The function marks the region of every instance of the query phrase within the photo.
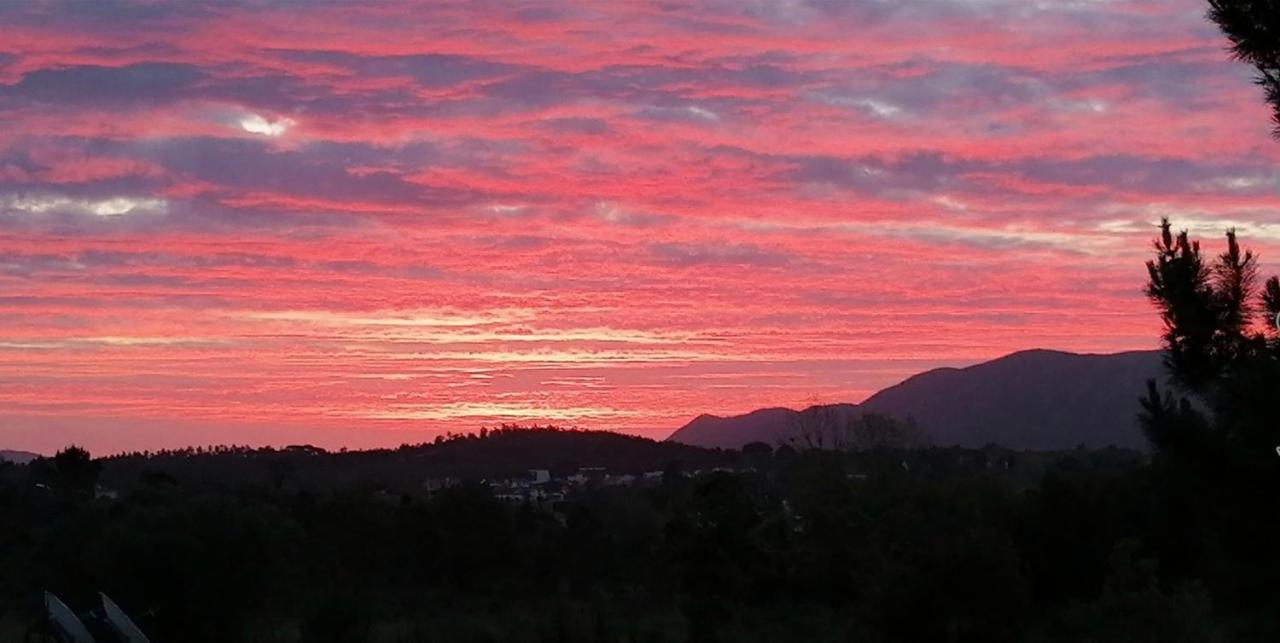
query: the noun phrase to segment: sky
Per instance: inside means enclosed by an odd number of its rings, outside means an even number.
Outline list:
[[[17,2],[0,4],[0,447],[50,452],[72,441],[103,452],[217,443],[383,447],[508,422],[561,424],[663,437],[699,413],[732,414],[767,406],[857,400],[923,369],[975,363],[1029,347],[1100,353],[1157,347],[1160,323],[1142,293],[1151,238],[1165,215],[1219,252],[1223,230],[1234,225],[1271,274],[1280,270],[1280,147],[1247,66],[1231,61],[1200,0],[922,0],[553,1],[516,2]]]

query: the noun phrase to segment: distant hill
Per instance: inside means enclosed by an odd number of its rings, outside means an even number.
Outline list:
[[[1090,447],[1116,446],[1142,449],[1146,445],[1135,420],[1147,379],[1164,380],[1161,354],[1153,350],[1104,355],[1086,355],[1031,349],[965,368],[942,368],[915,375],[870,397],[860,405],[838,405],[841,413],[873,412],[903,419],[913,418],[927,439],[935,445],[977,447],[993,442],[1015,449],[1065,449],[1082,443]],[[668,437],[672,441],[708,447],[736,448],[753,441],[775,443],[785,438],[797,410],[773,408],[733,417],[700,416]]]
[[[722,448],[737,449],[750,442],[764,442],[774,446],[783,438],[798,412],[791,409],[778,407],[761,409],[742,415],[726,417],[707,414],[700,415],[670,436],[669,441],[711,448]],[[859,406],[851,404],[832,405],[842,417],[855,413]]]
[[[127,488],[147,476],[165,475],[174,482],[225,485],[296,483],[309,486],[338,488],[356,485],[402,490],[418,488],[426,479],[438,478],[474,480],[524,476],[529,469],[547,469],[571,474],[581,467],[601,467],[616,474],[661,470],[675,462],[688,469],[713,467],[732,463],[738,454],[604,431],[568,430],[545,428],[512,428],[487,431],[482,435],[459,436],[433,443],[363,451],[331,452],[312,446],[294,446],[281,449],[222,447],[211,450],[184,450],[116,456],[104,459],[103,483],[116,488]]]
[[[26,464],[35,459],[42,457],[38,454],[29,452],[12,450],[0,450],[0,460],[17,464]]]

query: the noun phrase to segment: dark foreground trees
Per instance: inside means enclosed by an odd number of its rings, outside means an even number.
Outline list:
[[[166,479],[142,484],[116,500],[61,495],[32,485],[31,471],[5,470],[0,496],[0,640],[21,639],[23,630],[38,623],[39,591],[49,588],[76,606],[89,605],[101,589],[127,608],[155,641],[538,642],[922,641],[997,642],[1273,640],[1269,610],[1230,603],[1231,585],[1196,582],[1184,557],[1162,541],[1166,526],[1148,509],[1153,498],[1168,497],[1135,454],[1112,452],[1019,453],[1015,464],[996,450],[916,448],[849,453],[791,449],[743,454],[725,470],[671,475],[642,487],[588,487],[552,509],[500,502],[474,482],[429,492],[411,489],[275,487],[269,477],[232,487]],[[245,456],[224,455],[231,467]]]
[[[1185,232],[1174,235],[1167,220],[1156,243],[1157,258],[1149,263],[1149,294],[1165,322],[1164,346],[1171,378],[1171,390],[1163,391],[1153,382],[1144,405],[1143,427],[1157,453],[1152,473],[1169,536],[1162,539],[1166,557],[1178,564],[1177,573],[1207,581],[1230,605],[1244,608],[1274,599],[1271,587],[1280,576],[1280,557],[1273,548],[1280,539],[1280,507],[1275,498],[1280,485],[1280,337],[1276,325],[1280,312],[1280,281],[1273,277],[1261,285],[1255,256],[1241,248],[1233,231],[1228,233],[1225,251],[1211,260],[1202,255],[1199,244],[1190,240]]]
[[[1275,0],[1209,0],[1209,16],[1219,27],[1232,43],[1232,52],[1240,60],[1254,66],[1257,71],[1257,82],[1264,90],[1266,99],[1273,109],[1273,118],[1276,124],[1276,134],[1280,137],[1280,3]]]

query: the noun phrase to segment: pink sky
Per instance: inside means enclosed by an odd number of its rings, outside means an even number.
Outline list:
[[[220,3],[7,3],[0,15],[0,447],[51,451],[73,440],[99,452],[225,442],[364,447],[413,442],[502,422],[544,422],[663,435],[696,415],[820,401],[856,401],[913,373],[937,366],[968,364],[1033,346],[1094,353],[1155,348],[1160,325],[1141,293],[1149,242],[1162,215],[1203,236],[1216,253],[1220,232],[1235,225],[1273,273],[1280,269],[1280,150],[1248,68],[1230,61],[1199,0],[1030,3],[1021,0],[864,2],[729,0],[722,2]]]

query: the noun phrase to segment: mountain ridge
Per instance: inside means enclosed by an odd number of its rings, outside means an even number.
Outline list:
[[[31,452],[16,450],[0,449],[0,461],[8,462],[22,465],[38,458],[44,457],[39,454]]]
[[[1070,448],[1080,444],[1092,447],[1116,446],[1139,448],[1146,445],[1137,424],[1138,402],[1148,379],[1164,380],[1163,364],[1160,351],[1128,351],[1116,353],[1076,353],[1047,349],[1028,349],[976,364],[960,367],[941,367],[917,373],[870,396],[860,404],[818,405],[839,407],[839,413],[875,413],[915,421],[928,441],[943,446],[979,446],[993,442],[1012,448],[1045,449]],[[780,407],[769,407],[740,415],[725,417],[704,413],[674,432],[667,440],[708,447],[735,448],[756,440],[775,444],[784,440],[790,423],[801,411]]]

